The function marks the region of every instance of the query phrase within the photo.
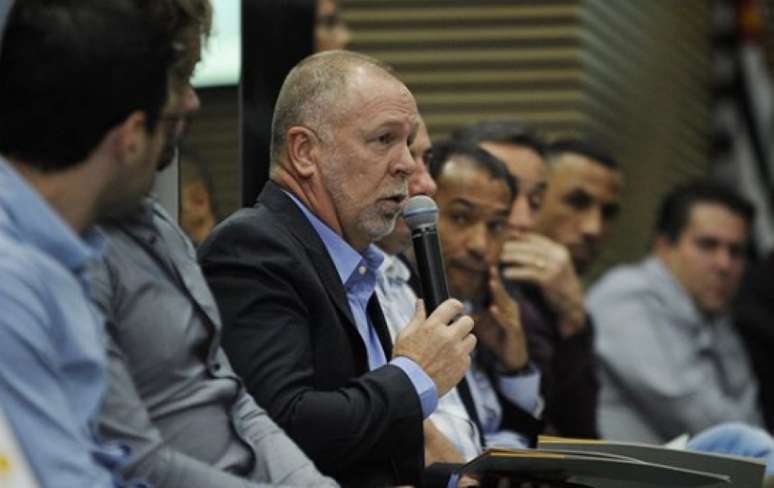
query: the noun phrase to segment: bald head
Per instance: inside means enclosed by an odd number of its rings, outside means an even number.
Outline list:
[[[349,108],[347,93],[354,74],[360,70],[367,70],[372,74],[378,75],[397,80],[391,67],[383,62],[365,55],[348,51],[337,50],[318,53],[306,58],[293,68],[284,81],[276,102],[272,124],[271,157],[270,171],[274,172],[286,148],[288,131],[291,127],[301,125],[309,127],[316,131],[321,138],[330,138],[330,131],[335,125],[339,116]]]

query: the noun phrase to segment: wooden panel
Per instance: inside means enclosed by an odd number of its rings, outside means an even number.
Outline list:
[[[482,118],[517,114],[542,128],[561,130],[576,127],[585,118],[581,112],[581,68],[578,53],[581,38],[577,16],[579,0],[530,2],[524,1],[480,0],[475,2],[451,0],[344,0],[342,11],[353,32],[353,49],[365,52],[392,64],[415,95],[434,138],[443,137],[456,127]]]
[[[489,117],[512,115],[520,116],[550,136],[591,133],[603,140],[620,160],[627,177],[623,214],[601,259],[601,267],[639,257],[647,248],[654,208],[662,192],[675,182],[706,172],[710,126],[710,11],[712,3],[705,0],[680,0],[616,1],[604,0],[546,1],[510,0],[343,0],[343,13],[353,32],[353,48],[390,62],[414,93],[434,138],[441,138],[460,125]]]

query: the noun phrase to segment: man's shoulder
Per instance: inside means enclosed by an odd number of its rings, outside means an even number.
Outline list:
[[[0,274],[3,278],[0,282],[0,290],[11,293],[20,284],[30,288],[44,289],[47,285],[46,275],[52,278],[67,273],[66,269],[53,258],[29,243],[21,242],[6,234],[0,230],[0,247],[3,251],[0,255]]]
[[[587,306],[592,309],[602,305],[606,306],[610,301],[631,300],[639,299],[652,290],[653,284],[649,277],[643,262],[616,266],[606,273],[590,288],[586,298]]]
[[[61,302],[73,297],[67,290],[68,286],[80,293],[79,285],[73,276],[57,261],[42,251],[28,243],[23,243],[8,237],[0,232],[0,246],[3,250],[0,256],[0,308],[3,312],[0,317],[0,323],[4,319],[13,321],[19,318],[19,313],[44,323],[51,307],[57,301]],[[10,324],[13,328],[19,324]]]
[[[237,258],[242,265],[247,262],[280,263],[292,266],[292,261],[304,253],[305,244],[297,237],[287,216],[260,204],[254,207],[240,209],[220,223],[202,244],[198,251],[199,259],[206,271],[209,265]],[[285,256],[290,260],[287,264],[281,256]]]

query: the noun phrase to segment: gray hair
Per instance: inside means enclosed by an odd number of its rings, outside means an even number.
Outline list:
[[[331,139],[330,133],[343,109],[333,109],[346,99],[346,89],[351,75],[356,68],[363,67],[370,68],[391,78],[397,79],[392,68],[388,64],[366,55],[349,51],[335,50],[315,54],[304,59],[292,69],[286,78],[279,93],[274,111],[271,130],[270,169],[272,173],[278,165],[283,151],[287,143],[286,134],[292,126],[305,125],[315,130],[322,139]]]

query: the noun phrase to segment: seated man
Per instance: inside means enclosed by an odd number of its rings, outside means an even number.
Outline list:
[[[101,222],[112,243],[104,263],[94,273],[94,299],[106,317],[108,334],[109,386],[99,420],[101,435],[131,447],[134,456],[121,468],[126,477],[142,478],[157,487],[235,487],[256,486],[258,482],[300,486],[335,486],[334,481],[324,478],[302,452],[253,401],[231,367],[220,346],[221,325],[217,307],[198,266],[192,245],[154,197],[149,197],[130,216]],[[199,56],[201,36],[208,31],[211,8],[208,0],[153,0],[146,3],[148,20],[163,25],[184,49],[178,50],[173,79],[174,95],[170,112],[175,115],[158,170],[172,163],[186,118],[198,108],[198,100],[188,80]]]
[[[475,406],[475,412],[470,415],[479,420],[486,447],[527,447],[534,444],[542,424],[537,419],[542,406],[539,394],[540,375],[530,363],[517,305],[505,290],[496,267],[507,233],[507,223],[512,203],[518,192],[516,182],[503,163],[476,145],[451,142],[434,146],[430,162],[430,171],[438,187],[436,198],[439,208],[438,226],[451,295],[463,301],[475,318],[475,333],[479,341],[471,370],[467,376]]]
[[[608,230],[609,222],[596,229],[584,229],[584,222],[603,206],[617,202],[618,188],[610,192],[598,183],[620,184],[620,176],[610,158],[580,141],[571,140],[561,141],[549,147],[518,119],[485,120],[455,131],[455,139],[473,141],[505,162],[511,174],[519,180],[520,191],[513,204],[508,223],[508,235],[501,258],[501,270],[509,291],[519,303],[531,358],[542,372],[541,390],[545,401],[544,419],[546,432],[573,437],[597,437],[596,416],[598,387],[593,354],[593,329],[587,318],[583,303],[583,292],[574,262],[583,266],[586,260],[574,242],[579,239],[594,247]],[[569,197],[577,194],[585,196],[586,203],[578,208]],[[539,219],[543,217],[559,214],[562,218]]]
[[[705,428],[724,422],[737,421],[762,426],[757,386],[742,344],[730,321],[729,308],[744,270],[749,233],[753,218],[753,206],[730,190],[713,184],[700,182],[678,186],[663,199],[657,218],[652,254],[639,264],[618,267],[603,276],[588,294],[587,304],[597,327],[597,341],[602,387],[599,419],[602,434],[613,439],[653,442],[663,442],[683,433],[694,434]]]
[[[504,274],[506,278],[538,287],[525,289],[525,295],[532,297],[538,319],[526,321],[531,355],[543,374],[546,406],[545,421],[563,436],[595,437],[599,435],[597,425],[598,392],[597,367],[593,350],[594,326],[583,304],[584,293],[578,276],[586,272],[594,262],[619,210],[623,178],[617,161],[604,150],[588,141],[577,139],[562,139],[547,145],[548,186],[538,215],[537,226],[538,235],[510,242],[503,255],[503,261],[509,265]]]
[[[322,470],[347,485],[366,487],[418,483],[423,466],[423,420],[434,411],[437,400],[463,378],[476,340],[470,333],[473,324],[458,301],[448,300],[425,319],[424,307],[419,307],[411,322],[392,345],[374,289],[380,256],[370,245],[391,232],[408,196],[407,180],[416,168],[408,148],[417,131],[417,106],[411,93],[384,65],[367,56],[341,51],[329,51],[306,58],[290,72],[279,94],[274,115],[270,179],[253,208],[242,209],[221,223],[199,249],[203,269],[223,314],[224,330],[223,344],[237,372],[245,379],[249,391]]]
[[[40,486],[113,487],[113,470],[125,458],[125,451],[101,442],[93,429],[105,387],[104,321],[89,302],[88,272],[104,249],[104,237],[94,229],[95,220],[136,210],[142,196],[149,192],[165,136],[161,110],[166,102],[173,51],[167,36],[148,22],[129,0],[26,0],[15,2],[7,22],[0,56],[0,269],[0,405]]]
[[[478,456],[483,451],[483,442],[468,382],[464,377],[458,385],[440,398],[436,410],[425,422],[425,461],[428,466],[434,462],[461,463]],[[403,218],[399,218],[392,233],[379,241],[378,248],[386,254],[379,270],[375,291],[383,310],[391,338],[394,342],[415,313],[417,297],[411,286],[412,271],[410,265],[404,262],[403,252],[412,253],[411,232]],[[433,195],[436,190],[436,184],[428,172],[427,161],[431,148],[431,142],[424,120],[419,116],[416,136],[409,149],[417,167],[408,182],[409,195]]]

